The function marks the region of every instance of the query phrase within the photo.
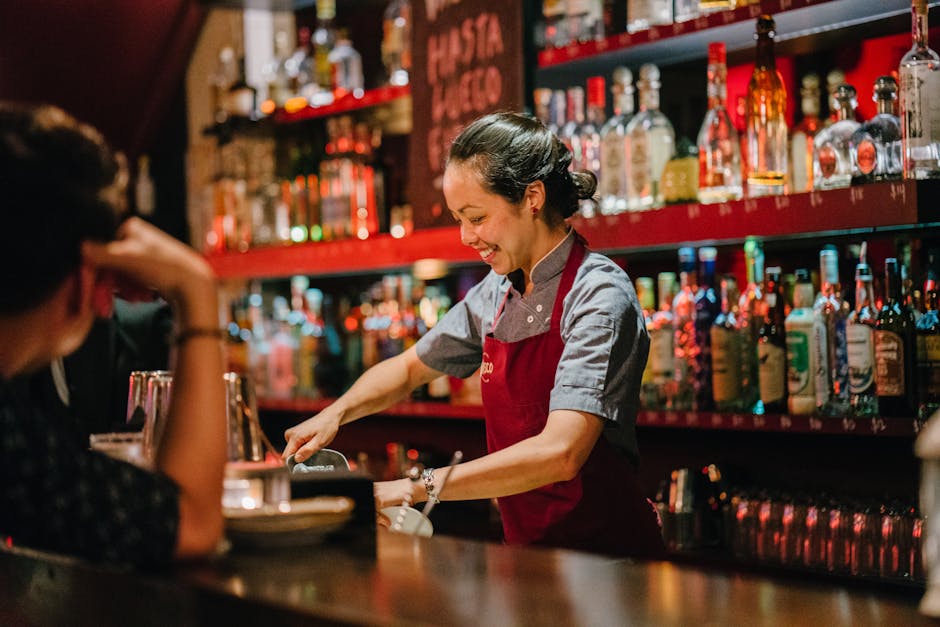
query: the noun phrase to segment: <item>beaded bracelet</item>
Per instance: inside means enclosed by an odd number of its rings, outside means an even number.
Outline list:
[[[189,340],[200,337],[210,337],[219,340],[223,340],[227,335],[226,330],[221,328],[203,327],[192,327],[181,331],[175,336],[174,341],[175,345],[180,345]]]
[[[422,477],[428,501],[436,504],[440,502],[435,489],[433,472],[434,473],[435,468],[426,468],[422,473]]]

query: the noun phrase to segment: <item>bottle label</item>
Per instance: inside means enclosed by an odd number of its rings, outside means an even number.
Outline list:
[[[814,381],[815,395],[817,407],[823,407],[829,400],[829,366],[828,341],[825,324],[820,318],[813,322],[811,348],[813,352],[813,369],[812,373]]]
[[[760,399],[766,404],[783,401],[785,392],[785,353],[784,349],[769,342],[761,342],[758,346]]]
[[[810,371],[810,348],[809,335],[803,330],[787,329],[786,343],[787,347],[787,371],[788,391],[790,396],[812,394]]]
[[[847,318],[836,316],[829,331],[831,337],[829,342],[832,353],[830,379],[832,383],[830,387],[830,393],[847,400],[849,381],[848,348],[847,337]]]
[[[650,360],[653,376],[653,382],[662,383],[672,379],[674,370],[674,334],[671,328],[650,330]]]
[[[825,179],[829,178],[835,174],[839,160],[835,149],[832,144],[827,143],[818,147],[817,152],[818,163],[821,176]]]
[[[812,148],[806,134],[802,132],[795,132],[791,139],[791,152],[792,156],[791,173],[791,184],[793,192],[811,191],[812,187],[810,181],[808,163],[811,163]]]
[[[924,379],[922,397],[929,401],[940,401],[940,334],[918,335],[919,345],[923,344],[924,350],[924,358],[918,360],[919,367],[926,370]]]
[[[601,197],[622,197],[626,195],[625,145],[622,137],[613,131],[603,138],[602,143],[601,177],[600,190]]]
[[[937,96],[940,91],[940,70],[934,69],[935,64],[920,63],[902,68],[900,91],[902,116],[906,125],[908,141],[909,155],[913,160],[924,160],[931,158],[932,144],[940,143],[940,100]]]
[[[894,332],[877,329],[874,333],[875,363],[875,383],[878,396],[903,396],[905,392],[904,365],[904,349],[902,338]]]
[[[873,140],[869,138],[865,138],[858,143],[856,150],[856,159],[859,170],[866,175],[870,174],[874,171],[877,164],[877,151],[875,146]]]
[[[640,129],[633,132],[630,137],[630,151],[631,159],[630,168],[631,198],[638,200],[650,194],[650,163],[648,151],[648,139],[645,131]]]
[[[849,391],[852,395],[873,392],[874,378],[874,355],[873,332],[871,327],[862,323],[854,323],[847,326],[847,339],[849,378]]]
[[[711,338],[712,376],[713,397],[716,402],[729,401],[739,397],[741,393],[740,375],[741,371],[739,360],[740,349],[737,345],[738,337],[733,330],[716,327],[711,327]]]

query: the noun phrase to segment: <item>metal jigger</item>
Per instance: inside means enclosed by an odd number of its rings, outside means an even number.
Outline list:
[[[940,617],[940,410],[930,417],[921,431],[915,443],[915,453],[921,460],[920,506],[925,525],[923,543],[923,557],[927,578],[926,591],[918,608],[922,614],[933,617]]]

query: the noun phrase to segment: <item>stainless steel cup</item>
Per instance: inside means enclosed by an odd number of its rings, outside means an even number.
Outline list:
[[[258,418],[256,398],[251,380],[247,377],[234,372],[228,372],[223,375],[225,386],[227,414],[228,461],[263,461],[265,457],[265,448],[263,432]]]
[[[146,459],[153,461],[160,444],[166,425],[166,421],[170,406],[172,391],[173,377],[170,373],[154,374],[147,378],[147,391],[145,403],[145,417],[143,429],[143,452]]]

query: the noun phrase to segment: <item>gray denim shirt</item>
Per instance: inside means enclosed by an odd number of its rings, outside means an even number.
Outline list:
[[[557,368],[548,410],[565,409],[586,412],[605,419],[604,436],[634,463],[638,461],[635,425],[641,379],[649,348],[649,339],[634,287],[625,272],[605,256],[590,251],[580,265],[573,286],[564,300],[560,328],[565,347]],[[416,345],[417,354],[425,365],[441,372],[461,378],[469,376],[481,365],[484,336],[491,331],[494,318],[504,295],[509,290],[504,310],[492,332],[499,341],[518,341],[550,330],[551,315],[562,273],[575,239],[573,230],[561,243],[534,266],[532,273],[534,290],[524,298],[521,271],[504,276],[491,272],[442,318]]]

